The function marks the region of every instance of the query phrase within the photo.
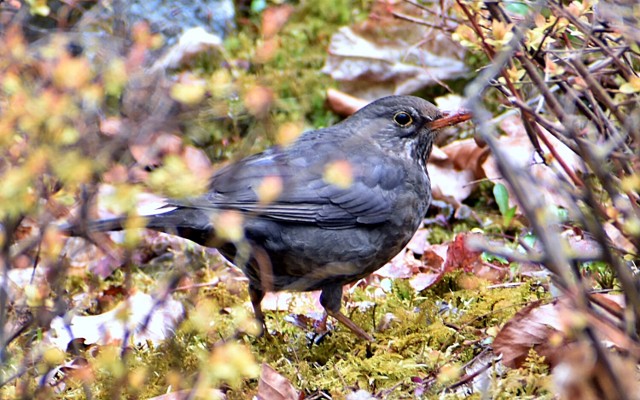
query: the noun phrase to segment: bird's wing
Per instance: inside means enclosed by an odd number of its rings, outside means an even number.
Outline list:
[[[343,229],[362,224],[378,224],[388,220],[393,210],[396,194],[393,189],[404,183],[404,170],[387,159],[384,163],[382,158],[370,155],[366,157],[349,156],[351,163],[360,169],[353,168],[353,182],[347,187],[340,187],[324,179],[326,161],[312,154],[306,153],[306,158],[298,157],[273,149],[266,152],[244,159],[221,170],[213,177],[209,194],[180,205],[204,209],[230,209],[249,214],[255,217],[287,222],[314,224],[333,229]],[[274,200],[268,202],[260,200],[261,186],[274,182],[273,177],[282,184],[279,194]]]

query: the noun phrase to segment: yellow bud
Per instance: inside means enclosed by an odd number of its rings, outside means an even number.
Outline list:
[[[241,213],[231,210],[227,210],[213,216],[213,225],[216,231],[216,235],[220,238],[232,242],[239,242],[244,238],[243,217]]]
[[[339,160],[330,163],[326,165],[323,177],[325,181],[338,187],[343,189],[347,189],[352,185],[353,181],[353,170],[351,165],[348,161],[344,160]]]
[[[263,179],[259,185],[256,190],[260,203],[265,204],[271,203],[277,199],[282,192],[283,188],[283,184],[282,179],[278,176],[268,176]]]

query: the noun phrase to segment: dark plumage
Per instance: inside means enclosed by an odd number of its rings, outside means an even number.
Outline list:
[[[329,315],[334,316],[362,338],[373,340],[370,336],[340,312],[343,285],[356,281],[381,267],[401,250],[419,227],[431,200],[431,189],[425,164],[432,147],[435,129],[469,119],[468,113],[446,117],[432,104],[420,98],[408,96],[389,96],[369,104],[344,121],[331,127],[304,133],[292,144],[284,148],[274,147],[229,165],[214,174],[207,195],[187,201],[168,201],[169,210],[149,217],[146,225],[152,229],[175,234],[206,246],[217,247],[223,255],[243,270],[250,280],[250,295],[257,319],[264,323],[260,303],[265,291],[291,290],[295,291],[322,290],[321,302]],[[217,214],[226,210],[232,210],[243,214],[244,241],[250,245],[251,255],[239,252],[237,244],[221,240],[212,222]],[[258,189],[265,179],[273,179],[283,184],[279,194],[272,202],[260,201]],[[123,218],[91,222],[88,230],[117,230],[122,228]],[[345,176],[335,181],[326,177],[329,166],[341,166]]]

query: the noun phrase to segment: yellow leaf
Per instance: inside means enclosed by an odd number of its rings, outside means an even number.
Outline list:
[[[42,356],[44,362],[51,366],[57,366],[64,363],[65,358],[65,354],[59,349],[54,347],[50,347],[43,352]]]
[[[545,73],[546,73],[552,76],[556,76],[561,75],[564,73],[565,69],[554,62],[553,62],[549,56],[545,56]]]
[[[640,77],[634,76],[632,77],[631,77],[629,81],[625,83],[620,86],[620,92],[626,94],[631,94],[640,92]]]
[[[634,174],[632,175],[623,177],[621,180],[621,187],[623,191],[627,192],[636,191],[640,190],[640,174]]]
[[[147,368],[143,367],[139,367],[132,370],[128,375],[128,380],[129,386],[138,390],[143,388],[148,374]]]
[[[265,204],[271,203],[277,199],[281,193],[283,189],[283,184],[282,179],[278,176],[266,176],[260,183],[256,190],[260,203]]]
[[[460,367],[454,364],[444,364],[440,369],[437,379],[439,383],[445,383],[450,382],[456,380],[460,377],[461,372]]]
[[[229,342],[223,345],[215,347],[210,356],[209,361],[208,369],[213,378],[217,380],[238,384],[245,378],[258,378],[260,369],[252,353],[246,346],[233,342]]]
[[[197,176],[194,172],[190,170],[183,159],[176,155],[169,155],[164,158],[164,164],[150,174],[148,182],[153,189],[158,192],[162,192],[172,197],[184,197],[195,196],[203,193],[206,189],[209,180],[203,176]]]
[[[512,36],[512,32],[513,24],[507,24],[503,22],[494,19],[492,23],[492,30],[493,36],[496,41],[500,41],[504,43],[508,42]]]
[[[265,116],[271,107],[275,97],[273,91],[268,88],[260,86],[253,86],[248,90],[243,99],[244,104],[248,111],[248,112],[257,117],[261,117]]]
[[[233,89],[232,79],[231,75],[227,69],[217,69],[211,76],[209,80],[209,86],[213,97],[220,98],[225,98],[229,97]]]
[[[295,141],[302,132],[302,125],[295,123],[288,122],[290,123],[286,123],[279,127],[276,139],[278,144],[285,146]]]
[[[192,82],[188,83],[177,83],[172,86],[171,91],[171,97],[176,100],[184,104],[190,105],[199,103],[203,99],[206,92],[206,88],[204,84],[197,82]]]
[[[216,234],[220,239],[236,243],[241,241],[244,237],[243,217],[241,213],[232,210],[228,210],[219,213],[213,216],[212,221]]]
[[[47,4],[47,0],[28,0],[27,3],[29,4],[30,8],[29,10],[32,15],[36,15],[44,17],[47,17],[50,13],[50,9],[48,5]]]
[[[323,178],[326,182],[334,185],[340,188],[344,189],[348,188],[352,185],[353,181],[353,172],[351,164],[345,160],[339,160],[330,163],[326,165],[324,173]]]
[[[88,62],[85,58],[80,58],[62,57],[57,64],[53,73],[53,82],[59,87],[63,89],[76,89],[83,88],[88,83],[91,78],[91,68]]]
[[[103,76],[105,90],[108,94],[116,96],[120,95],[123,89],[127,82],[127,75],[126,66],[124,60],[118,58],[110,62]]]
[[[507,70],[507,74],[512,82],[516,82],[520,81],[525,74],[525,70],[521,68],[517,68],[514,64],[514,66],[508,69]]]

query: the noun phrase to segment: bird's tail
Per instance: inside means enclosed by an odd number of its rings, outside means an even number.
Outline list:
[[[180,236],[198,243],[203,244],[213,237],[213,226],[211,225],[210,218],[204,211],[199,209],[178,207],[170,211],[141,217],[143,222],[140,224],[129,224],[128,217],[119,217],[68,224],[58,227],[61,231],[71,236],[85,236],[92,232],[120,231],[135,225],[140,228],[147,228]]]
[[[59,230],[71,236],[83,236],[90,232],[98,232],[119,231],[124,229],[127,219],[126,217],[118,217],[99,220],[87,221],[76,223],[67,223],[58,227]]]

